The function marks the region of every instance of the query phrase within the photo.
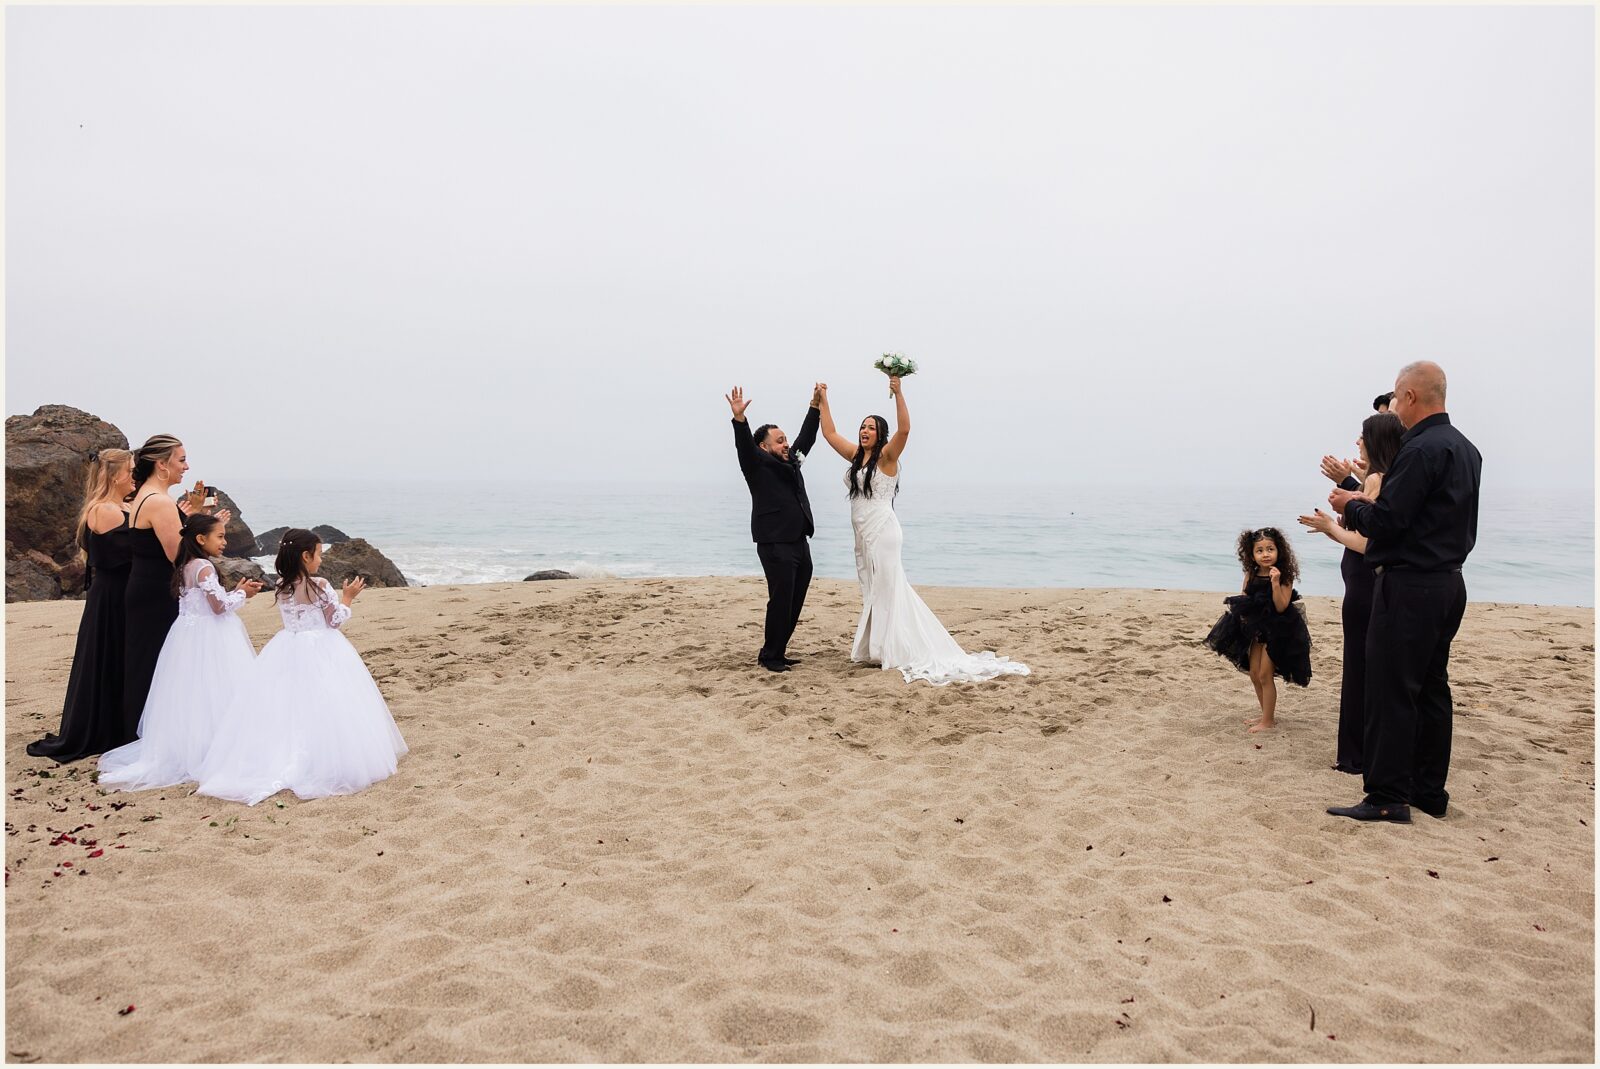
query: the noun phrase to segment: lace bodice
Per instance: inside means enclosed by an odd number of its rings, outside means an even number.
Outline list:
[[[184,569],[181,594],[179,600],[179,616],[209,617],[234,612],[248,599],[242,589],[229,593],[224,589],[213,565],[209,560],[197,559],[189,563]]]
[[[352,610],[340,601],[327,581],[319,577],[312,577],[318,594],[315,601],[307,602],[299,600],[304,594],[303,586],[293,592],[276,599],[285,629],[291,632],[303,632],[340,628],[352,615]]]
[[[880,469],[873,472],[870,488],[866,488],[865,478],[866,472],[864,468],[855,472],[853,477],[857,485],[864,488],[861,494],[850,499],[854,508],[866,504],[878,507],[890,507],[897,492],[900,474],[899,469],[894,477],[886,476]],[[848,488],[852,475],[847,471],[845,480]]]

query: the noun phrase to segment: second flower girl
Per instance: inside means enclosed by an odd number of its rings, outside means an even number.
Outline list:
[[[351,603],[365,586],[360,578],[347,581],[339,595],[317,574],[322,558],[320,538],[309,530],[293,529],[284,534],[275,564],[281,581],[275,596],[284,626],[260,651],[247,685],[237,689],[199,771],[197,793],[253,805],[285,788],[305,799],[352,793],[393,774],[407,748],[377,687],[356,650],[338,629],[351,617]]]
[[[252,668],[256,653],[236,610],[263,587],[256,580],[244,580],[232,594],[223,589],[212,561],[226,549],[225,523],[215,516],[196,514],[186,518],[174,567],[173,586],[180,610],[162,645],[138,727],[139,738],[100,756],[98,784],[105,789],[130,791],[169,786],[193,779],[215,735],[219,717]]]

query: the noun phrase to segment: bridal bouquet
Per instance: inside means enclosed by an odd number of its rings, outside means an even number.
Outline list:
[[[875,368],[892,377],[904,377],[914,374],[918,369],[915,361],[899,353],[884,353],[873,363]]]

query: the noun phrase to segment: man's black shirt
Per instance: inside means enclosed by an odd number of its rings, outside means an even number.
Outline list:
[[[1481,454],[1469,440],[1451,425],[1448,414],[1437,413],[1412,426],[1403,437],[1401,449],[1383,479],[1376,503],[1351,501],[1344,511],[1346,526],[1370,539],[1364,559],[1369,566],[1424,571],[1445,571],[1459,568],[1475,545],[1481,473]]]

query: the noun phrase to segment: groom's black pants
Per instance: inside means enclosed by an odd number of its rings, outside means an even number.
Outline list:
[[[1453,711],[1447,670],[1451,643],[1460,626],[1466,606],[1466,590],[1461,572],[1420,572],[1385,568],[1375,581],[1372,616],[1367,630],[1364,757],[1366,800],[1374,804],[1412,803],[1428,811],[1442,813],[1449,801],[1445,787],[1451,748]]]
[[[779,660],[786,655],[787,644],[797,625],[812,575],[812,562],[807,539],[803,538],[793,542],[757,542],[757,549],[768,586],[769,598],[766,611],[764,642],[758,658],[763,662]]]

